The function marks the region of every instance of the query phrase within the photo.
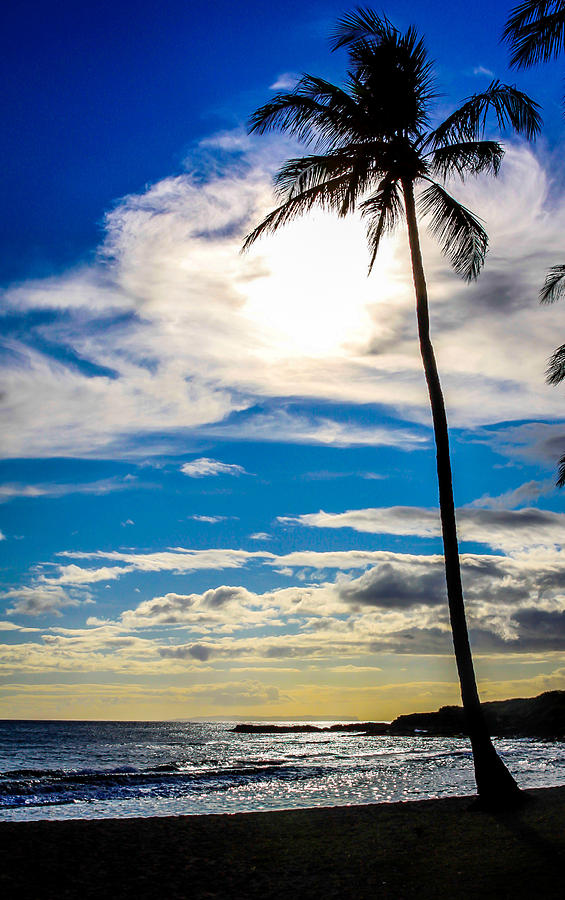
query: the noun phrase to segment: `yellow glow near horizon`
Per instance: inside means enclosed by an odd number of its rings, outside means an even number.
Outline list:
[[[269,718],[287,720],[306,718],[329,718],[337,720],[389,721],[402,714],[433,711],[444,705],[461,705],[459,686],[457,680],[372,684],[373,676],[367,674],[368,683],[338,686],[326,683],[290,684],[284,689],[290,692],[275,701],[226,703],[202,699],[194,689],[176,684],[148,685],[120,683],[87,683],[7,684],[0,691],[2,717],[9,719],[149,720],[217,718]],[[516,679],[479,680],[479,689],[483,700],[501,700],[516,696],[529,697],[537,696],[545,690],[563,689],[564,681],[562,670]],[[209,689],[224,687],[221,683],[215,683]]]
[[[367,277],[369,254],[363,225],[356,219],[337,220],[335,216],[318,212],[261,239],[252,252],[264,261],[269,273],[247,284],[245,290],[247,300],[242,312],[248,319],[269,358],[310,357],[316,358],[342,356],[361,351],[365,347],[374,327],[369,307],[393,289],[387,283],[387,271],[391,266],[394,248],[390,243],[384,242],[371,277]]]

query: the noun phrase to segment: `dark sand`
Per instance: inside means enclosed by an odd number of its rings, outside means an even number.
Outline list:
[[[134,819],[17,823],[0,823],[1,848],[0,887],[1,897],[40,900],[74,898],[103,900],[172,898],[319,898],[341,900],[424,898],[492,898],[514,900],[520,898],[565,899],[565,787],[530,792],[531,801],[517,812],[497,815],[470,809],[470,797],[392,804],[245,814]]]

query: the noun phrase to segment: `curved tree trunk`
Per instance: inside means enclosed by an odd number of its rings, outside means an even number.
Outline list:
[[[403,181],[403,186],[417,308],[418,330],[421,354],[429,393],[435,437],[440,508],[449,611],[455,656],[468,732],[472,747],[477,788],[481,804],[499,808],[515,804],[524,796],[494,748],[489,735],[480,704],[468,634],[462,588],[451,470],[447,417],[433,348],[430,337],[427,289],[423,268],[412,182]]]

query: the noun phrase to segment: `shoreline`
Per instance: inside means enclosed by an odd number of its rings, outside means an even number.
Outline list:
[[[214,898],[228,900],[294,897],[362,900],[370,898],[488,898],[563,898],[563,875],[565,860],[565,786],[526,791],[532,800],[514,813],[495,814],[471,809],[472,796],[354,806],[341,806],[243,813],[112,819],[0,822],[4,862],[0,874],[0,889],[5,897],[93,899],[104,893],[117,899],[166,897],[170,900]]]

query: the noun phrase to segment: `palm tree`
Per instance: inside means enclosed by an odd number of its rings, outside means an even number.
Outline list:
[[[407,224],[415,292],[419,340],[431,407],[436,448],[440,506],[449,610],[456,661],[473,756],[480,804],[498,808],[518,802],[522,794],[492,745],[481,709],[467,629],[461,581],[446,412],[430,333],[427,291],[419,239],[418,213],[423,215],[455,270],[467,280],[477,278],[487,253],[488,237],[478,219],[449,193],[442,182],[454,175],[497,173],[504,151],[499,142],[483,139],[486,115],[492,110],[500,128],[509,127],[531,139],[538,132],[541,123],[536,104],[515,88],[493,81],[485,91],[469,98],[437,128],[430,127],[431,102],[436,98],[432,68],[423,43],[412,26],[402,35],[388,20],[365,8],[340,18],[332,42],[332,49],[347,47],[350,66],[345,90],[317,77],[304,74],[292,92],[279,94],[251,116],[250,132],[264,133],[274,128],[294,136],[316,151],[309,155],[289,160],[279,170],[275,183],[281,202],[245,239],[244,248],[316,206],[344,216],[358,208],[366,219],[371,268],[383,236],[404,217]]]
[[[518,68],[524,68],[556,58],[565,48],[565,0],[527,0],[512,10],[503,33],[503,39],[509,43],[511,54],[511,66]],[[554,265],[549,271],[539,294],[540,303],[552,303],[565,296],[565,264]],[[565,378],[565,343],[555,350],[549,360],[546,375],[548,383],[554,385],[561,383]],[[559,461],[558,476],[556,483],[559,488],[565,486],[565,453]]]

